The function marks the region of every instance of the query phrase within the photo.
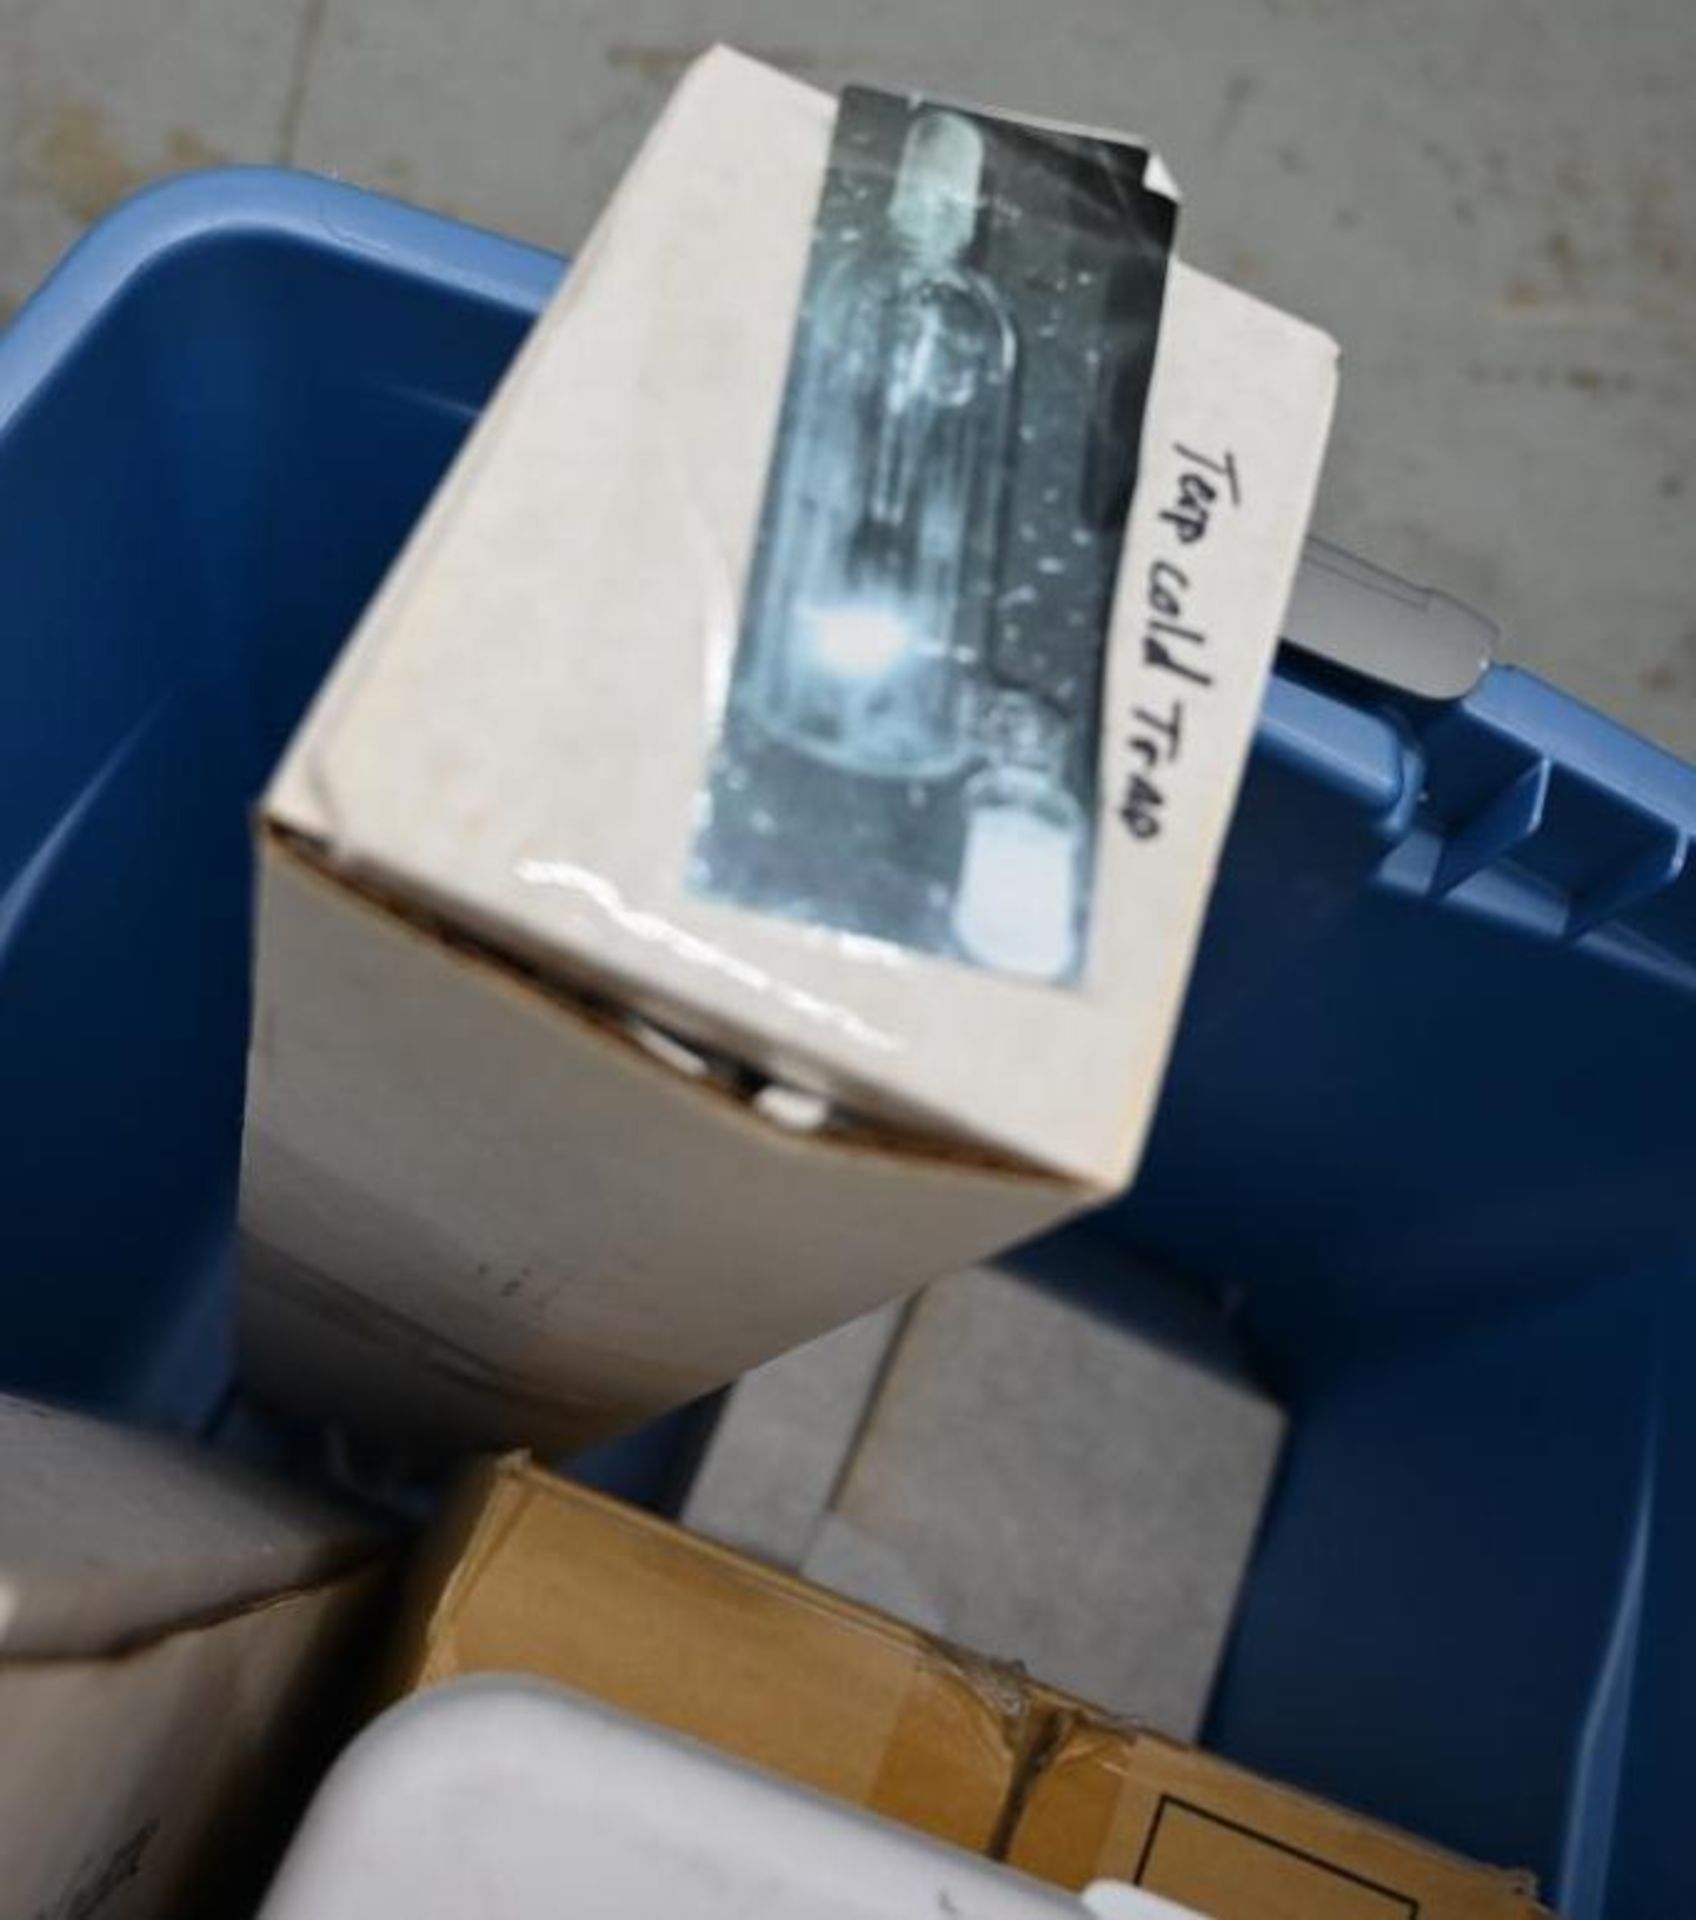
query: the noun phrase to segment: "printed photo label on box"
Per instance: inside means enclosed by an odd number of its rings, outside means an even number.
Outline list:
[[[689,879],[700,894],[1040,981],[1076,982],[1087,949],[1106,640],[1155,352],[1176,204],[1145,181],[1150,156],[1130,145],[856,87],[844,93],[826,172],[720,738],[711,761]]]

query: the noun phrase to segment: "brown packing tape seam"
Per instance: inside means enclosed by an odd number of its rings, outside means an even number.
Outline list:
[[[1025,1742],[991,1846],[986,1850],[990,1859],[1005,1862],[1038,1782],[1046,1775],[1056,1754],[1072,1732],[1075,1718],[1043,1697],[1041,1690],[1027,1685],[1025,1691],[1029,1709]]]
[[[1036,1730],[1030,1695],[1015,1671],[921,1637],[924,1659],[900,1701],[884,1743],[881,1762],[865,1796],[867,1806],[893,1811],[902,1804],[899,1782],[903,1773],[918,1768],[921,1785],[934,1776],[935,1737],[931,1727],[934,1695],[942,1690],[953,1700],[963,1695],[976,1708],[971,1728],[989,1765],[1006,1769],[1006,1784],[996,1805],[985,1807],[969,1827],[962,1820],[944,1832],[940,1823],[927,1825],[927,1829],[985,1856],[999,1860],[1008,1840],[1016,1785],[1025,1768]]]
[[[1081,1705],[1039,1686],[1032,1691],[1037,1710],[1036,1727],[1028,1762],[1014,1780],[996,1858],[1006,1860],[1016,1844],[1035,1795],[1064,1753],[1075,1757],[1082,1741],[1111,1752],[1141,1736],[1142,1730],[1135,1722],[1102,1720]],[[1108,1838],[1122,1814],[1123,1803],[1133,1789],[1126,1782],[1110,1800],[1099,1796],[1091,1806],[1075,1793],[1068,1807],[1070,1833],[1069,1856],[1088,1862],[1098,1862],[1106,1856]],[[1074,1892],[1095,1876],[1093,1872],[1055,1882]],[[1041,1869],[1031,1865],[1024,1870],[1037,1872]]]
[[[1237,1766],[1214,1753],[1179,1742],[1139,1722],[1104,1714],[1053,1690],[1039,1687],[1048,1735],[1039,1746],[1033,1767],[1014,1787],[1021,1817],[1035,1790],[1057,1759],[1102,1756],[1110,1762],[1139,1748],[1158,1748],[1180,1766],[1202,1766],[1221,1782],[1289,1808],[1292,1824],[1310,1825],[1316,1818],[1383,1846],[1406,1848],[1435,1868],[1490,1885],[1504,1899],[1518,1899],[1525,1920],[1553,1920],[1539,1901],[1536,1875],[1526,1869],[1486,1865],[1401,1828],[1325,1798]],[[1111,1800],[1102,1802],[1089,1847],[1097,1857],[1138,1799],[1171,1797],[1151,1782],[1115,1765],[1111,1770],[1123,1775]],[[1284,1844],[1272,1835],[1255,1835],[1271,1844]],[[1128,1823],[1141,1827],[1142,1815],[1138,1811]]]

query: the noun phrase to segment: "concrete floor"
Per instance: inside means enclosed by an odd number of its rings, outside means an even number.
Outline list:
[[[814,0],[0,0],[0,314],[23,298],[84,224],[145,178],[219,160],[278,161],[335,173],[560,248],[577,243],[685,59],[712,38],[728,39],[825,85],[854,76],[1138,130],[1165,151],[1187,193],[1181,244],[1192,260],[1323,323],[1344,343],[1345,387],[1318,529],[1371,558],[1476,601],[1506,625],[1506,651],[1643,731],[1696,758],[1696,5],[1672,0],[1047,0],[862,0],[850,9]]]

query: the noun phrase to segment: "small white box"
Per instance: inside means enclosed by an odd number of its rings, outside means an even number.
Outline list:
[[[295,741],[265,802],[256,1009],[243,1210],[254,1359],[271,1388],[299,1404],[435,1439],[574,1445],[636,1421],[1103,1197],[1127,1180],[1147,1127],[1319,470],[1335,385],[1335,348],[1323,335],[1171,260],[1140,441],[1118,449],[1139,473],[1127,525],[1109,484],[1064,554],[1009,523],[1003,594],[1040,594],[1095,542],[1115,557],[1098,610],[1100,703],[1080,702],[1071,759],[1093,813],[1058,791],[1048,711],[1008,683],[970,708],[993,752],[978,781],[947,738],[912,781],[875,769],[859,789],[959,822],[951,931],[874,938],[836,913],[808,922],[807,847],[779,807],[754,823],[802,876],[795,900],[754,910],[700,836],[732,812],[726,760],[751,613],[771,574],[761,497],[795,431],[778,432],[800,303],[833,150],[831,98],[722,51],[690,70]],[[938,109],[914,136],[930,185],[897,187],[885,213],[963,303],[983,279],[960,263],[984,178],[964,112]],[[994,517],[977,495],[921,511],[905,501],[913,447],[892,427],[865,461],[881,492],[863,542],[949,548],[944,506],[980,546]],[[904,626],[839,608],[812,637],[841,683],[880,666]],[[1151,803],[1147,731],[1181,690],[1195,701]],[[749,1076],[787,1082],[830,1102],[827,1127],[792,1126]],[[927,307],[901,336],[904,368],[937,366]],[[1021,377],[1067,369],[1033,324]],[[1105,139],[1022,128],[1008,139],[1126,151]],[[645,1049],[623,1018],[633,1011],[671,1036]],[[1081,454],[1046,491],[1089,491]],[[1039,898],[1075,932],[1036,938]],[[985,895],[1026,876],[1010,921]],[[995,353],[980,314],[957,355]],[[823,894],[843,852],[832,842],[813,864]],[[732,1068],[698,1072],[677,1036]]]

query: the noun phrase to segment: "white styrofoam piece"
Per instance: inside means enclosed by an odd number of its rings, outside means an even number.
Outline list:
[[[261,1920],[363,1920],[380,1913],[420,1920],[659,1920],[744,1920],[748,1914],[806,1915],[808,1920],[935,1920],[1059,1920],[1079,1913],[1079,1903],[1018,1874],[873,1816],[818,1796],[553,1686],[502,1676],[457,1682],[415,1697],[384,1716],[349,1749],[325,1783],[262,1910]],[[1169,1920],[1171,1905],[1129,1889],[1112,1894],[1114,1920]]]

